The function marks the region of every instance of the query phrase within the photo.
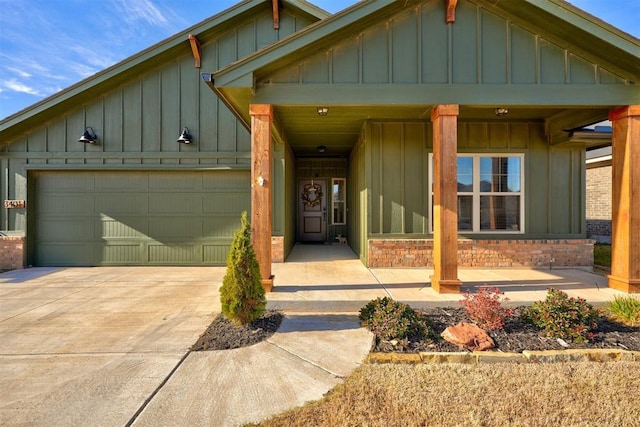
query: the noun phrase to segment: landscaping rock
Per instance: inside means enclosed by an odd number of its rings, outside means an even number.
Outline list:
[[[481,351],[494,348],[495,344],[492,338],[484,330],[473,324],[461,322],[456,325],[448,327],[440,334],[447,341],[471,351]]]

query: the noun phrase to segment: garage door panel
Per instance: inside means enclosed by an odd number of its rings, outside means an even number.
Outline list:
[[[214,217],[208,216],[203,219],[203,237],[222,238],[232,236],[237,228],[240,226],[240,221],[238,217],[234,216],[220,216]]]
[[[133,264],[142,263],[144,260],[144,247],[139,244],[108,244],[103,247],[101,259],[104,264]]]
[[[202,211],[202,198],[201,194],[149,194],[149,214],[184,214],[199,215]]]
[[[38,226],[41,231],[39,237],[45,241],[54,242],[85,242],[94,240],[94,229],[92,220],[72,219],[53,219],[51,220],[42,220],[38,221]]]
[[[249,191],[251,184],[250,175],[244,171],[226,171],[223,178],[217,174],[204,175],[202,183],[204,189],[218,189],[222,190],[227,189],[236,189],[245,191]]]
[[[183,245],[177,244],[169,245],[165,244],[161,245],[150,244],[148,247],[149,261],[151,263],[191,263],[195,262],[195,247],[192,245]]]
[[[149,179],[149,188],[153,190],[191,190],[195,189],[200,190],[202,187],[202,174],[195,172],[186,172],[179,175],[167,176],[169,175],[151,175]]]
[[[42,266],[90,266],[95,265],[94,248],[92,244],[88,243],[84,244],[80,243],[72,243],[68,244],[39,244],[35,250],[35,256],[37,265]]]
[[[46,180],[39,180],[37,189],[53,190],[57,190],[61,189],[66,192],[71,189],[76,190],[90,190],[94,188],[94,173],[86,172],[81,174],[57,174],[49,176]]]
[[[148,212],[147,204],[147,195],[135,193],[136,194],[111,194],[102,196],[100,195],[95,196],[95,211],[102,214],[112,215],[127,214],[143,214]]]
[[[54,196],[44,197],[38,200],[38,209],[48,212],[51,215],[59,215],[63,216],[74,215],[84,215],[94,211],[94,207],[91,200],[83,195],[58,195]]]
[[[147,264],[182,265],[223,265],[234,233],[240,222],[241,210],[250,210],[250,171],[41,171],[29,173],[30,179],[35,178],[35,209],[35,229],[27,232],[36,236],[33,242],[34,265],[143,265]]]
[[[125,238],[134,239],[143,239],[149,235],[148,230],[148,220],[145,218],[128,218],[124,217],[118,219],[104,218],[96,223],[97,230],[96,235],[105,240],[114,239],[121,239]]]
[[[203,248],[204,263],[219,264],[225,263],[229,248],[229,244],[221,243],[217,245],[204,245]]]
[[[120,191],[127,190],[146,190],[148,187],[148,174],[144,172],[132,172],[130,171],[125,173],[117,171],[104,171],[102,172],[92,172],[95,176],[95,184],[94,188],[98,190],[116,190]]]
[[[233,213],[235,214],[250,210],[250,193],[217,193],[219,194],[204,197],[203,204],[203,212],[208,214],[225,213]]]
[[[202,236],[202,220],[198,218],[186,218],[175,216],[177,217],[155,218],[149,220],[149,237],[150,237],[156,240],[160,240],[169,238],[190,239],[198,238]]]

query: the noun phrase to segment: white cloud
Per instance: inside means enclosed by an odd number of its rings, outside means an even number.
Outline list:
[[[149,0],[117,0],[116,6],[122,11],[122,18],[130,24],[139,24],[140,20],[154,26],[162,26],[169,22],[156,6]]]
[[[42,94],[36,89],[18,81],[15,79],[11,79],[0,83],[4,87],[12,91],[38,96],[42,96]]]
[[[6,66],[5,68],[11,72],[12,72],[20,77],[25,78],[31,77],[33,75],[27,71],[23,70],[25,69],[21,69],[14,67]]]

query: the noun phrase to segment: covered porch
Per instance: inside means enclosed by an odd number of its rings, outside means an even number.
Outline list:
[[[449,2],[447,11],[444,2],[426,1],[406,3],[384,0],[360,3],[312,27],[202,78],[251,132],[252,206],[253,239],[267,290],[274,284],[273,261],[284,261],[303,232],[295,226],[300,217],[297,163],[302,158],[342,157],[347,160],[346,227],[348,243],[365,266],[375,267],[373,241],[408,243],[398,257],[387,262],[390,267],[399,259],[415,257],[409,246],[420,240],[431,242],[431,256],[420,258],[424,267],[434,267],[426,279],[437,293],[460,293],[464,282],[460,275],[459,239],[530,244],[571,241],[588,248],[584,210],[584,143],[570,139],[574,130],[609,118],[613,121],[614,215],[614,262],[608,286],[628,292],[640,292],[640,199],[638,195],[639,172],[630,167],[640,159],[637,72],[637,43],[621,34],[606,34],[580,12],[569,20],[553,7],[528,3],[494,6],[482,1]],[[526,261],[512,266],[536,266],[540,262],[552,265],[558,258],[551,253],[545,261]],[[461,156],[470,162],[469,172],[458,172]],[[556,34],[562,25],[571,25],[572,31]],[[590,257],[580,254],[579,267]],[[603,45],[609,46],[607,56],[602,58]],[[519,19],[521,13],[536,22]]]
[[[357,312],[371,299],[389,297],[408,304],[415,308],[436,307],[459,307],[458,302],[463,296],[458,294],[442,294],[433,289],[427,279],[433,272],[432,268],[366,268],[351,249],[343,245],[311,245],[299,244],[294,246],[286,262],[273,264],[273,271],[277,278],[277,284],[267,296],[269,308],[280,309],[290,312],[343,312],[348,313]],[[595,306],[601,306],[623,292],[607,287],[607,279],[602,275],[579,269],[460,269],[458,273],[462,283],[462,292],[475,292],[477,286],[494,286],[500,289],[509,300],[509,306],[526,305],[545,299],[548,287],[559,289],[574,297],[584,298]]]

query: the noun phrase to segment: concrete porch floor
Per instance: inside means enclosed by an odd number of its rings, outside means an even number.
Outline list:
[[[277,308],[289,312],[356,312],[369,301],[378,297],[388,296],[411,305],[416,308],[431,306],[457,306],[462,294],[439,294],[432,289],[428,281],[434,270],[427,268],[366,268],[348,246],[336,244],[326,245],[296,244],[284,263],[273,264],[272,272],[275,276],[274,288],[267,296],[269,308]],[[582,297],[594,305],[603,305],[621,292],[608,288],[606,277],[585,270],[565,268],[551,269],[502,268],[498,269],[459,269],[459,279],[463,281],[462,291],[472,291],[478,286],[488,285],[497,287],[503,291],[510,305],[522,305],[545,299],[547,288],[552,287],[562,290],[574,297]]]

